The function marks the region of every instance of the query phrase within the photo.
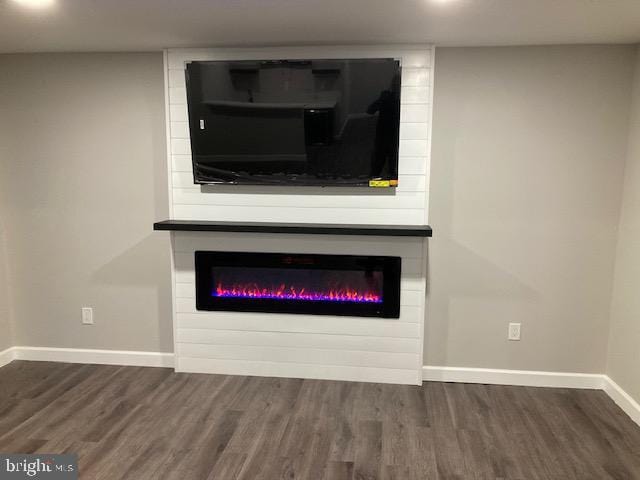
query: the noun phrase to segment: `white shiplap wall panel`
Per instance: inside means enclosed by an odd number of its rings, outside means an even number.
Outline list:
[[[261,376],[295,378],[311,378],[344,381],[352,381],[386,383],[417,384],[413,370],[372,367],[337,365],[330,365],[276,362],[266,360],[262,361],[232,360],[208,359],[179,356],[176,360],[178,371],[216,374]]]
[[[402,105],[401,108],[400,118],[401,124],[401,133],[402,131],[403,124],[408,123],[421,123],[429,126],[430,114],[430,109],[422,105],[412,104]]]
[[[187,103],[186,91],[186,87],[169,87],[169,101],[170,105],[186,105]]]
[[[429,92],[427,88],[424,88],[424,85],[414,85],[410,86],[405,83],[402,86],[401,104],[425,104],[429,103]]]
[[[257,221],[256,218],[262,218],[271,222],[301,222],[310,220],[316,223],[331,223],[348,224],[353,218],[366,217],[371,218],[375,217],[375,224],[393,225],[391,224],[412,225],[420,223],[423,217],[423,211],[419,209],[404,209],[400,210],[388,209],[369,209],[343,208],[332,211],[322,207],[308,208],[304,209],[297,207],[293,201],[290,207],[236,206],[226,208],[218,205],[175,205],[173,210],[176,218],[189,219],[213,219],[220,221],[235,221],[248,222]],[[304,216],[300,216],[300,210],[305,210]]]
[[[400,140],[399,145],[399,154],[401,158],[409,156],[414,157],[419,156],[423,158],[427,158],[429,151],[428,144],[428,140],[411,140],[408,139],[404,140]]]
[[[227,345],[215,345],[214,349],[208,344],[185,343],[178,346],[178,355],[188,357],[207,359],[262,361],[268,359],[273,362],[355,366],[402,369],[412,370],[418,360],[417,353],[364,351],[360,350],[305,348],[286,346]]]
[[[200,312],[198,313],[177,313],[178,329],[195,329],[276,332],[292,332],[314,334],[353,335],[413,339],[417,346],[420,333],[420,324],[412,322],[402,322],[396,319],[369,319],[357,317],[340,317],[305,315],[253,313],[247,312],[216,312],[208,314]]]
[[[428,140],[428,132],[429,134],[428,124],[424,123],[413,123],[407,122],[403,124],[403,127],[400,132],[400,138],[408,140]],[[400,164],[404,163],[402,157],[399,162]],[[422,162],[426,162],[426,158],[424,158]]]
[[[294,345],[300,348],[310,348],[358,351],[408,353],[418,354],[419,350],[413,338],[387,337],[380,337],[361,335],[308,334],[293,332],[277,332],[226,330],[198,329],[180,328],[177,332],[177,342],[181,344],[192,343],[210,345],[253,345],[258,346],[262,345],[274,347],[286,347]]]
[[[409,67],[405,64],[403,66],[401,83],[403,87],[418,87],[431,86],[430,78],[431,70],[427,68],[415,68]],[[179,86],[184,85],[184,77],[181,78],[182,84],[177,83],[173,86]]]
[[[217,250],[238,251],[255,251],[256,245],[260,245],[260,251],[275,253],[282,253],[290,250],[290,253],[342,254],[363,255],[383,255],[400,256],[409,260],[409,264],[413,264],[412,260],[422,258],[423,243],[421,239],[413,237],[394,237],[351,236],[311,235],[288,235],[284,236],[276,234],[244,234],[240,233],[230,234],[210,232],[205,235],[200,233],[184,232],[176,236],[174,248],[176,252],[183,252],[189,254],[196,250],[206,250],[212,246],[221,245]],[[410,267],[404,261],[402,266],[403,272],[409,271]],[[225,244],[229,247],[222,248]]]
[[[170,104],[169,109],[170,122],[188,122],[188,110],[182,105],[174,105]]]
[[[422,46],[352,46],[348,47],[309,47],[218,49],[168,49],[166,56],[166,74],[171,218],[190,220],[265,221],[360,224],[427,224],[433,49]],[[177,371],[332,379],[416,384],[421,381],[422,353],[426,288],[425,269],[425,243],[422,239],[406,237],[348,237],[325,235],[297,235],[177,232],[172,234],[175,353]],[[402,73],[399,182],[398,189],[378,190],[358,188],[319,187],[201,186],[193,183],[184,71],[186,62],[197,60],[251,60],[281,58],[362,58],[391,57],[402,59]],[[402,256],[401,301],[401,319],[274,314],[243,312],[204,312],[195,310],[195,277],[193,255],[196,250],[282,252]]]
[[[172,172],[181,173],[187,173],[191,176],[192,168],[192,159],[190,155],[184,155],[176,154],[171,156]],[[191,184],[186,188],[197,189],[199,188],[195,185]],[[205,195],[203,198],[207,198]]]
[[[171,143],[171,153],[174,154],[187,155],[191,155],[191,150],[190,143],[189,139],[181,138],[172,138]]]
[[[184,313],[193,314],[210,315],[210,312],[200,311],[196,310],[194,298],[181,298],[177,297],[175,305],[177,314]],[[404,323],[419,323],[419,314],[420,306],[412,306],[402,305],[400,311],[400,316],[397,322]],[[319,321],[324,321],[321,319],[316,319]]]
[[[189,139],[190,137],[188,122],[179,122],[171,122],[170,127],[172,138],[182,138]]]
[[[179,69],[168,69],[168,84],[169,88],[182,87],[186,87],[186,81],[185,76],[183,70]],[[409,85],[413,85],[411,82]]]

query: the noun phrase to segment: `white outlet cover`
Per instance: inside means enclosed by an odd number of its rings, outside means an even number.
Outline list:
[[[82,307],[81,312],[82,324],[90,325],[94,324],[93,317],[93,309],[89,307]]]
[[[508,335],[508,339],[512,341],[519,341],[521,337],[521,324],[519,323],[509,323]]]

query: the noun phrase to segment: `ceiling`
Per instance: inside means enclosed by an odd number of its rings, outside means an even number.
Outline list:
[[[19,4],[17,0],[0,0],[0,53],[71,51],[149,51],[169,47],[298,44],[379,43],[430,43],[451,46],[593,43],[640,43],[640,0],[53,0],[54,4],[46,8],[29,8]]]

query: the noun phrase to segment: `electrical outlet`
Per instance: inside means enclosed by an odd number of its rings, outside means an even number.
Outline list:
[[[512,341],[519,341],[521,338],[521,323],[509,323],[508,334],[508,339]]]
[[[90,307],[83,307],[81,310],[81,314],[82,324],[90,325],[94,324],[93,317],[93,309]]]

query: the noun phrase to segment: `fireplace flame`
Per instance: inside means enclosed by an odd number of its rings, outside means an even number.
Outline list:
[[[219,282],[211,296],[218,297],[262,299],[313,301],[351,302],[364,303],[382,303],[382,297],[376,293],[370,292],[360,292],[349,287],[333,289],[323,292],[308,291],[304,288],[297,289],[293,286],[288,287],[284,284],[268,288],[258,286],[257,284],[240,285],[236,285],[225,287]]]

